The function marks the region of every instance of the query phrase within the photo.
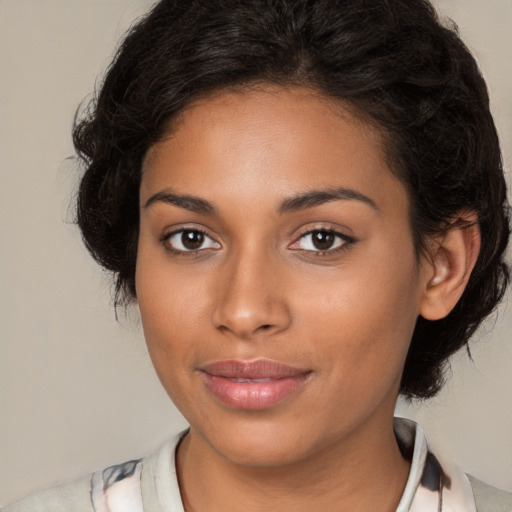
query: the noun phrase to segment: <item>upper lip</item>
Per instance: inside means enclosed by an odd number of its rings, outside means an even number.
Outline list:
[[[306,370],[294,367],[268,359],[260,359],[253,361],[227,360],[214,362],[202,366],[200,370],[211,375],[231,379],[278,379],[289,378],[310,373],[310,370]]]

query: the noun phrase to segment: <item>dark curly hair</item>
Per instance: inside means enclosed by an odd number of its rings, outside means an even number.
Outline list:
[[[260,83],[308,87],[339,100],[381,130],[393,171],[408,188],[411,204],[411,226],[418,254],[425,250],[427,237],[441,233],[465,211],[476,212],[482,239],[480,255],[461,300],[446,318],[434,322],[418,318],[406,362],[400,392],[406,398],[427,398],[437,394],[443,383],[443,371],[448,357],[466,344],[482,320],[492,312],[503,296],[509,276],[503,257],[509,234],[509,212],[498,138],[490,112],[487,89],[476,63],[453,27],[441,24],[431,4],[425,0],[162,0],[128,32],[105,76],[95,100],[75,120],[74,145],[86,168],[78,192],[77,219],[87,248],[101,265],[114,273],[116,280],[116,304],[136,298],[135,273],[139,215],[138,197],[142,162],[148,148],[161,139],[173,118],[197,98],[228,87],[242,87]]]

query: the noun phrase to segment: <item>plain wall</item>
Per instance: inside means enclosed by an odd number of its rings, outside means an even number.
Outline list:
[[[105,68],[121,34],[152,3],[148,0],[0,0],[0,288],[0,505],[31,491],[77,477],[116,462],[148,454],[186,424],[158,384],[147,355],[136,312],[117,323],[111,303],[109,279],[91,260],[82,245],[68,208],[77,180],[69,131],[77,104],[92,91],[98,74]],[[512,490],[512,316],[505,303],[477,337],[482,339],[473,345],[473,363],[462,353],[453,360],[453,377],[439,398],[420,406],[399,404],[399,413],[419,419],[434,445],[466,470],[490,483]],[[512,59],[512,0],[439,0],[436,4],[459,24],[461,33],[478,60],[489,83],[495,115],[503,144],[506,167],[510,174],[512,158]]]

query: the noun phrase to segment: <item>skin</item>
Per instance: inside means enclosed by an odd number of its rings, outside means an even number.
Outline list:
[[[140,229],[136,277],[137,296],[149,352],[163,386],[190,424],[190,432],[178,449],[177,465],[181,494],[187,511],[256,511],[395,510],[408,477],[409,463],[401,457],[393,432],[392,419],[405,358],[418,314],[437,318],[447,313],[463,290],[465,280],[454,270],[468,267],[462,254],[472,237],[457,233],[428,260],[415,255],[409,220],[409,199],[404,185],[391,173],[381,147],[379,133],[330,100],[306,89],[269,87],[257,90],[227,91],[196,102],[175,121],[167,137],[149,149],[144,164],[140,195]],[[223,403],[209,391],[199,369],[212,362],[226,360],[254,361],[262,357],[309,371],[307,380],[298,390],[275,405],[261,410],[236,409]],[[312,191],[345,188],[357,194],[282,212],[287,200]],[[178,231],[185,228],[203,230],[205,243],[197,251],[186,251]],[[334,248],[321,252],[312,243],[311,230],[335,230]],[[216,212],[200,211],[197,204],[174,198],[186,195],[207,201]]]

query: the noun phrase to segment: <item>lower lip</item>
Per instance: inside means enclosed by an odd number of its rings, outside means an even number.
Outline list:
[[[265,382],[238,382],[222,377],[213,375],[203,372],[202,374],[208,389],[215,396],[223,403],[233,408],[248,410],[259,410],[272,407],[299,390],[308,378],[310,374],[304,374],[272,380]]]

